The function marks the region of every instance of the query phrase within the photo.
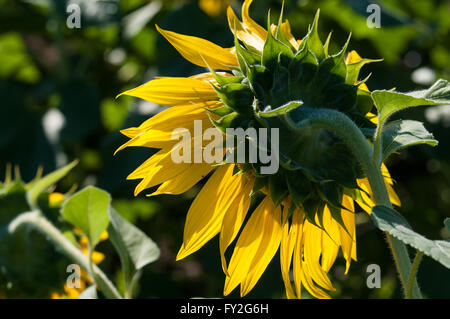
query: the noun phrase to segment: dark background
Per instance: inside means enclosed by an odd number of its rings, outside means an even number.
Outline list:
[[[189,205],[201,185],[181,196],[132,197],[137,181],[125,181],[126,176],[154,151],[147,149],[129,148],[113,157],[114,150],[128,139],[118,133],[120,129],[137,125],[160,110],[158,105],[125,96],[115,100],[117,94],[150,80],[156,75],[173,76],[186,76],[202,72],[201,68],[186,62],[156,31],[154,25],[177,32],[202,37],[224,46],[233,46],[233,37],[228,28],[225,9],[228,2],[239,12],[242,1],[217,1],[218,7],[213,10],[202,1],[86,0],[72,2],[82,4],[81,29],[69,29],[66,25],[68,0],[0,0],[0,180],[7,162],[20,166],[24,181],[31,180],[40,164],[47,173],[78,157],[81,162],[72,173],[60,183],[58,191],[67,192],[75,183],[80,187],[93,184],[110,192],[114,199],[113,205],[125,217],[135,223],[157,242],[162,252],[160,260],[145,269],[138,292],[139,297],[177,298],[182,297],[222,297],[224,277],[221,269],[217,237],[191,257],[175,263],[175,256],[181,244],[185,217]],[[320,33],[324,41],[329,31],[333,31],[331,52],[335,52],[344,44],[349,32],[354,32],[349,48],[358,51],[362,57],[386,59],[381,63],[372,64],[363,69],[362,78],[373,73],[368,83],[369,89],[389,89],[395,87],[400,91],[423,89],[439,78],[450,79],[450,2],[443,0],[387,0],[375,2],[381,5],[381,29],[370,29],[366,25],[368,0],[285,0],[285,17],[289,19],[295,36],[302,39],[317,9],[321,8]],[[419,146],[391,157],[387,163],[396,182],[396,189],[403,203],[399,209],[415,230],[431,239],[448,239],[450,235],[443,227],[443,220],[450,215],[450,105],[433,108],[418,108],[402,112],[398,117],[421,120],[440,142],[437,148]],[[345,261],[340,257],[330,273],[337,291],[331,295],[337,298],[400,298],[401,294],[392,259],[382,234],[374,228],[364,212],[357,215],[358,261],[352,264],[349,274],[344,276]],[[450,298],[450,272],[438,263],[425,256],[418,275],[425,297]],[[277,255],[249,297],[282,298],[284,293]],[[265,25],[267,10],[271,8],[273,20],[278,19],[282,1],[255,0],[250,13],[260,24]],[[119,261],[109,243],[102,243],[98,248],[108,256],[101,265],[112,277],[118,277]],[[380,289],[368,289],[366,285],[366,266],[373,263],[381,266],[382,284]],[[230,296],[238,297],[238,289]]]

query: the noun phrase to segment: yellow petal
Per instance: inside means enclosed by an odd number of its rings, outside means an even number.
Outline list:
[[[355,218],[354,209],[354,205],[353,200],[349,197],[344,194],[342,205],[346,208],[352,212],[342,209],[341,212],[342,219],[346,227],[346,231],[342,226],[339,225],[340,237],[343,255],[346,261],[346,269],[345,273],[347,274],[351,263],[351,259],[357,261],[356,254],[356,241]]]
[[[250,195],[254,184],[254,179],[248,180],[244,174],[240,175],[241,183],[239,192],[239,196],[236,197],[226,213],[224,217],[220,234],[220,253],[223,272],[228,276],[228,269],[225,257],[225,252],[226,250],[236,237],[244,221],[248,211],[251,201]]]
[[[332,284],[325,271],[321,267],[319,261],[322,249],[322,236],[323,232],[321,229],[305,220],[304,229],[304,235],[305,239],[304,243],[304,258],[306,267],[305,271],[307,271],[315,282],[320,286],[328,290],[335,290]]]
[[[322,235],[322,253],[321,262],[322,268],[326,273],[330,270],[335,261],[339,251],[339,244],[341,240],[338,224],[333,218],[327,206],[325,206],[323,214],[323,226],[325,230]]]
[[[220,231],[225,212],[227,211],[233,201],[239,194],[238,192],[240,184],[240,180],[237,176],[233,175],[234,165],[226,165],[218,168],[210,178],[195,199],[189,209],[186,219],[182,246],[177,256],[177,260],[182,259],[196,251],[200,248]]]
[[[289,228],[289,223],[286,221],[283,226],[282,237],[280,249],[280,260],[282,276],[286,291],[286,295],[288,299],[292,299],[296,298],[296,296],[290,280],[289,272],[296,242],[297,240],[299,228],[302,219],[300,210],[296,209],[293,214],[292,220],[292,224]]]
[[[290,24],[288,20],[285,21],[285,22],[281,24],[281,30],[284,35],[288,40],[293,47],[298,50],[298,49],[300,45],[300,41],[299,43],[292,34],[291,32],[291,28]]]
[[[177,128],[183,127],[183,128],[190,124],[192,126],[193,121],[197,119],[207,118],[206,110],[197,104],[192,104],[190,105],[185,105],[169,108],[156,114],[144,122],[138,127],[129,128],[121,131],[121,133],[128,137],[133,138],[149,129],[154,129],[164,131],[172,131]]]
[[[174,47],[184,58],[192,63],[204,67],[210,67],[214,69],[221,69],[228,70],[232,66],[238,66],[236,55],[234,55],[225,49],[209,41],[196,37],[184,35],[169,31],[164,30],[156,26],[157,29]]]
[[[184,105],[192,103],[198,103],[212,101],[218,99],[217,93],[209,83],[196,79],[188,78],[166,77],[150,81],[136,88],[124,92],[119,95],[128,95],[144,99],[157,104],[172,106],[180,105]]]
[[[323,290],[316,286],[312,280],[308,270],[306,264],[303,260],[305,240],[305,221],[304,217],[298,229],[296,242],[294,250],[294,259],[293,264],[294,280],[296,288],[296,293],[299,298],[301,297],[301,287],[304,286],[309,293],[313,296],[317,298],[324,299],[330,299],[329,295],[323,291]]]
[[[270,196],[266,196],[251,215],[238,240],[229,264],[228,270],[229,276],[226,277],[224,291],[224,295],[228,295],[233,290],[241,283],[246,286],[240,290],[242,295],[247,292],[254,285],[267,264],[272,259],[281,240],[281,211],[280,207],[274,208],[272,200]],[[258,268],[256,271],[250,274],[252,267]],[[270,239],[274,242],[269,243]]]
[[[262,52],[263,48],[264,48],[265,40],[260,37],[256,34],[251,32],[248,32],[245,27],[235,14],[232,8],[228,7],[227,13],[229,26],[232,32],[242,41],[247,45],[257,50],[258,51]]]
[[[172,149],[162,149],[145,162],[126,178],[129,179],[137,179],[144,178],[135,188],[135,196],[136,196],[145,189],[155,186],[173,178],[190,167],[191,163],[174,163],[171,154]]]
[[[271,206],[270,218],[266,221],[265,226],[262,230],[263,232],[261,241],[258,250],[252,260],[248,274],[241,284],[241,296],[245,296],[252,290],[275,255],[280,245],[282,232],[281,222],[281,210],[280,206],[276,207]]]
[[[391,203],[396,206],[401,206],[401,202],[400,199],[394,189],[391,185],[387,184],[386,186],[388,190],[388,192],[390,199]]]
[[[193,133],[195,120],[202,120],[202,128],[208,128],[213,126],[206,111],[196,105],[190,105],[188,106],[180,106],[175,108],[171,108],[159,113],[145,122],[137,128],[128,129],[125,133],[121,131],[124,135],[134,135],[131,139],[119,147],[114,154],[122,150],[127,147],[141,147],[164,148],[168,148],[178,143],[178,140],[171,137],[175,129],[182,128],[187,129],[192,137]]]
[[[265,40],[267,36],[267,31],[253,20],[253,19],[250,18],[249,12],[249,8],[253,0],[245,0],[242,7],[242,16],[243,22],[245,26],[249,31],[254,33],[258,35],[262,40]]]
[[[148,196],[153,196],[161,194],[170,194],[174,195],[181,194],[185,192],[191,188],[196,184],[202,179],[208,175],[210,171],[214,168],[211,164],[201,163],[197,164],[193,162],[190,167],[180,174],[174,178],[162,183],[156,191]]]

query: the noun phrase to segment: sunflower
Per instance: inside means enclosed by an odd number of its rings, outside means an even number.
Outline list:
[[[352,260],[356,261],[355,202],[369,214],[373,203],[369,182],[345,144],[330,132],[312,127],[304,132],[292,131],[288,124],[291,119],[301,119],[305,110],[317,108],[335,109],[350,117],[361,130],[371,135],[378,117],[372,112],[373,103],[368,101],[368,87],[358,77],[361,66],[375,60],[363,59],[354,51],[347,53],[348,40],[340,52],[332,56],[328,51],[330,36],[323,44],[318,34],[319,9],[306,36],[301,41],[292,35],[289,22],[281,17],[276,25],[269,22],[266,30],[248,15],[252,0],[244,0],[241,22],[230,6],[227,12],[229,24],[235,40],[235,47],[223,48],[206,40],[157,28],[182,56],[193,64],[206,68],[210,71],[187,78],[160,77],[123,93],[170,107],[137,126],[120,131],[130,139],[116,151],[132,146],[154,148],[159,150],[129,175],[127,179],[140,179],[135,195],[146,189],[160,185],[150,196],[161,194],[182,194],[210,174],[209,179],[194,200],[187,213],[182,245],[176,259],[183,259],[196,251],[215,236],[219,234],[221,260],[225,279],[224,294],[229,295],[239,284],[241,296],[247,295],[257,283],[275,254],[280,251],[281,272],[288,298],[300,298],[304,287],[315,298],[330,298],[329,292],[336,290],[327,275],[341,250],[348,271]],[[171,157],[172,152],[179,152],[177,140],[172,138],[173,131],[182,127],[193,140],[190,155],[207,147],[194,127],[196,121],[201,123],[203,129],[211,129],[226,135],[227,128],[278,128],[281,142],[279,158],[281,167],[276,173],[263,175],[259,171],[261,163],[235,163],[224,160],[220,165],[202,162],[174,163]],[[393,181],[384,164],[382,169],[392,202],[401,205],[392,187]],[[231,258],[227,260],[227,249],[235,242]],[[227,153],[235,151],[224,146],[219,152]]]

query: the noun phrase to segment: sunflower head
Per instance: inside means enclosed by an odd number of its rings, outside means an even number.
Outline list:
[[[350,153],[346,145],[330,132],[309,126],[300,133],[293,134],[287,122],[292,121],[298,122],[307,119],[309,113],[321,108],[337,110],[346,114],[364,131],[371,132],[376,126],[365,116],[372,110],[373,104],[363,81],[357,81],[362,66],[374,60],[360,59],[353,63],[352,56],[356,53],[346,54],[350,37],[338,53],[330,55],[329,48],[331,33],[324,45],[318,34],[319,9],[306,36],[298,41],[291,35],[289,23],[280,17],[278,25],[271,24],[269,14],[267,30],[258,29],[261,36],[265,38],[264,42],[254,40],[259,37],[255,32],[250,33],[238,22],[231,10],[229,13],[230,26],[235,36],[235,48],[238,64],[230,67],[230,73],[220,74],[211,69],[215,82],[214,87],[223,106],[207,110],[217,118],[210,117],[214,126],[226,134],[227,129],[277,128],[279,133],[279,154],[280,168],[275,174],[261,174],[259,169],[262,163],[246,163],[240,166],[242,171],[250,171],[254,173],[256,180],[254,192],[261,189],[268,190],[275,204],[279,204],[289,196],[295,205],[304,207],[308,220],[315,223],[317,214],[320,220],[325,205],[329,206],[335,218],[339,218],[343,193],[347,189],[358,189],[357,179],[363,177],[355,158]]]

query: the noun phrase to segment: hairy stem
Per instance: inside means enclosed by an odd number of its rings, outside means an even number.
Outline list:
[[[32,227],[44,235],[65,255],[70,259],[78,264],[88,272],[93,279],[95,275],[96,282],[99,288],[105,295],[108,298],[118,299],[122,298],[113,284],[102,271],[102,270],[94,264],[91,270],[89,259],[75,246],[51,223],[38,211],[34,211],[21,214],[8,224],[8,231],[11,235],[23,226],[28,226]]]
[[[375,154],[373,149],[361,131],[351,119],[343,113],[335,110],[327,109],[305,109],[301,122],[296,122],[288,115],[284,116],[287,124],[292,130],[301,132],[301,130],[313,127],[327,130],[333,133],[344,141],[357,158],[368,178],[371,188],[374,201],[376,205],[383,205],[392,208],[392,206],[383,176],[381,172],[381,163],[378,163],[380,154]],[[406,246],[399,240],[391,236],[389,233],[385,232],[386,237],[393,256],[394,260],[405,295],[407,295],[406,287],[411,268],[411,263]],[[414,280],[413,289],[415,298],[422,298],[416,279]]]
[[[417,251],[416,255],[414,259],[410,274],[409,275],[407,283],[406,299],[413,299],[414,297],[414,283],[416,279],[417,273],[424,253],[421,251]]]

